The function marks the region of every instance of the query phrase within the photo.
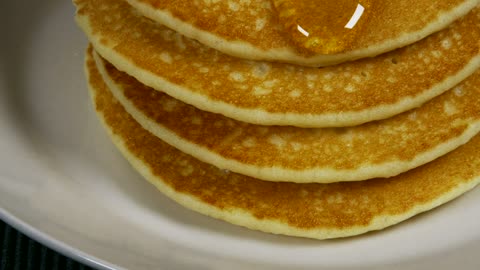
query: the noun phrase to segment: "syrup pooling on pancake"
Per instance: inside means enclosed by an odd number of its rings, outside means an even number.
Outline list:
[[[277,12],[279,20],[292,40],[296,45],[317,53],[326,54],[333,54],[343,52],[351,47],[357,36],[360,35],[365,28],[366,21],[373,11],[373,0],[324,0],[320,1],[316,0],[304,0],[300,1],[292,0],[272,0],[273,4]]]
[[[480,8],[447,29],[425,39],[414,45],[377,57],[326,68],[308,68],[292,65],[264,62],[243,61],[202,45],[143,17],[124,1],[106,0],[74,0],[78,8],[77,21],[99,53],[118,68],[136,78],[144,84],[161,91],[203,110],[222,114],[241,121],[264,125],[291,125],[305,127],[349,126],[386,118],[418,106],[447,90],[464,79],[480,66],[480,19]],[[377,24],[369,20],[369,27]],[[187,4],[195,1],[182,1]]]
[[[374,8],[381,8],[381,12],[375,12],[368,16],[363,15],[362,20],[366,18],[368,31],[364,31],[356,38],[351,47],[341,53],[333,54],[326,54],[316,53],[294,44],[279,20],[272,0],[230,0],[226,1],[200,0],[191,1],[177,0],[126,0],[142,14],[188,37],[195,39],[208,46],[234,56],[247,59],[285,62],[308,66],[325,66],[366,57],[370,57],[414,43],[447,26],[464,15],[478,4],[480,0],[389,0],[377,1]]]

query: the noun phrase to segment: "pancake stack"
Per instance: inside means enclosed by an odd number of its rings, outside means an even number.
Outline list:
[[[247,1],[73,0],[78,9],[76,20],[91,43],[86,55],[86,71],[92,99],[99,117],[115,144],[136,170],[163,193],[184,206],[200,213],[253,229],[278,234],[323,239],[351,236],[388,227],[445,203],[474,188],[480,181],[480,110],[480,0],[451,0],[381,1],[371,16],[362,24],[362,34],[335,54],[322,54],[296,44],[282,23],[277,7],[280,1],[263,0]]]

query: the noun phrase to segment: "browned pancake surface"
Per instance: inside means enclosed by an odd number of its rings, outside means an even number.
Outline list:
[[[480,66],[480,8],[446,30],[432,36],[412,46],[378,57],[327,68],[305,68],[292,65],[240,60],[215,51],[142,17],[123,1],[105,0],[75,0],[79,9],[77,19],[98,52],[119,69],[128,73],[143,83],[203,110],[219,113],[241,121],[265,125],[290,125],[306,127],[345,126],[386,118],[417,106],[452,87],[472,73]]]
[[[270,232],[318,238],[326,238],[352,235],[392,225],[420,212],[428,210],[457,196],[473,187],[480,179],[480,137],[475,137],[472,141],[453,152],[429,164],[388,180],[375,180],[352,183],[322,184],[307,184],[277,183],[262,181],[232,173],[228,173],[201,162],[171,147],[142,128],[122,107],[112,96],[96,70],[93,60],[89,58],[87,67],[96,109],[119,148],[136,168],[154,184],[171,197],[191,209],[244,226]]]
[[[377,1],[374,6],[377,11],[373,13],[362,23],[365,29],[341,55],[319,55],[297,47],[293,43],[283,27],[278,21],[277,16],[270,0],[260,0],[246,1],[242,0],[214,1],[203,0],[197,1],[165,0],[126,0],[146,16],[151,18],[185,35],[199,40],[206,45],[237,56],[249,59],[265,59],[283,61],[309,65],[321,65],[361,57],[374,56],[386,51],[410,44],[430,34],[443,28],[456,19],[465,14],[480,1],[474,0],[439,0],[435,1],[427,0],[404,0],[400,1],[390,0]]]
[[[465,143],[480,130],[480,71],[476,73],[452,90],[438,97],[421,107],[392,118],[349,128],[306,129],[293,127],[261,126],[235,121],[221,115],[202,111],[143,85],[133,78],[115,68],[97,56],[97,63],[114,96],[125,106],[127,111],[148,130],[165,141],[205,162],[240,173],[265,180],[299,182],[329,182],[362,180],[377,177],[388,177],[396,175],[428,162],[448,152]]]

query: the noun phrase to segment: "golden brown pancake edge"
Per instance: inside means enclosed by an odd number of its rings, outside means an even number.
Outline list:
[[[90,55],[87,59],[86,66],[91,93],[99,118],[122,153],[141,174],[167,196],[188,208],[206,215],[225,220],[231,223],[266,232],[321,239],[351,236],[393,225],[422,212],[429,210],[453,199],[473,188],[480,180],[480,158],[477,150],[480,144],[480,137],[476,137],[469,143],[436,161],[392,179],[366,181],[360,183],[326,184],[298,184],[265,182],[234,174],[225,175],[222,171],[198,161],[170,147],[141,128],[122,108],[113,98],[106,89],[102,90],[101,77],[95,70],[95,65]],[[187,175],[179,181],[170,181],[169,176],[178,177],[182,174]],[[199,171],[191,170],[190,166],[199,166]],[[352,193],[358,200],[351,200]],[[363,203],[369,206],[362,208]]]

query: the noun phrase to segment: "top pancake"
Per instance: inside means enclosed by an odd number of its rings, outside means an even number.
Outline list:
[[[294,65],[240,60],[211,49],[141,16],[125,2],[112,0],[74,0],[78,8],[77,20],[97,51],[118,69],[131,75],[144,84],[203,110],[221,114],[234,119],[259,125],[289,125],[307,127],[349,126],[386,118],[418,106],[449,89],[474,72],[480,66],[480,9],[476,9],[450,27],[415,44],[377,57],[325,68],[307,68]]]
[[[377,5],[381,5],[380,11],[372,14],[364,24],[366,31],[359,36],[347,51],[334,55],[327,55],[315,54],[299,48],[294,45],[277,20],[277,15],[269,0],[258,0],[248,1],[240,0],[218,1],[203,0],[199,1],[166,0],[126,0],[145,16],[163,24],[188,37],[195,39],[208,46],[231,55],[247,59],[277,61],[312,66],[323,66],[376,55],[413,43],[435,32],[444,28],[455,20],[464,15],[480,2],[479,0],[388,0],[378,1]]]

